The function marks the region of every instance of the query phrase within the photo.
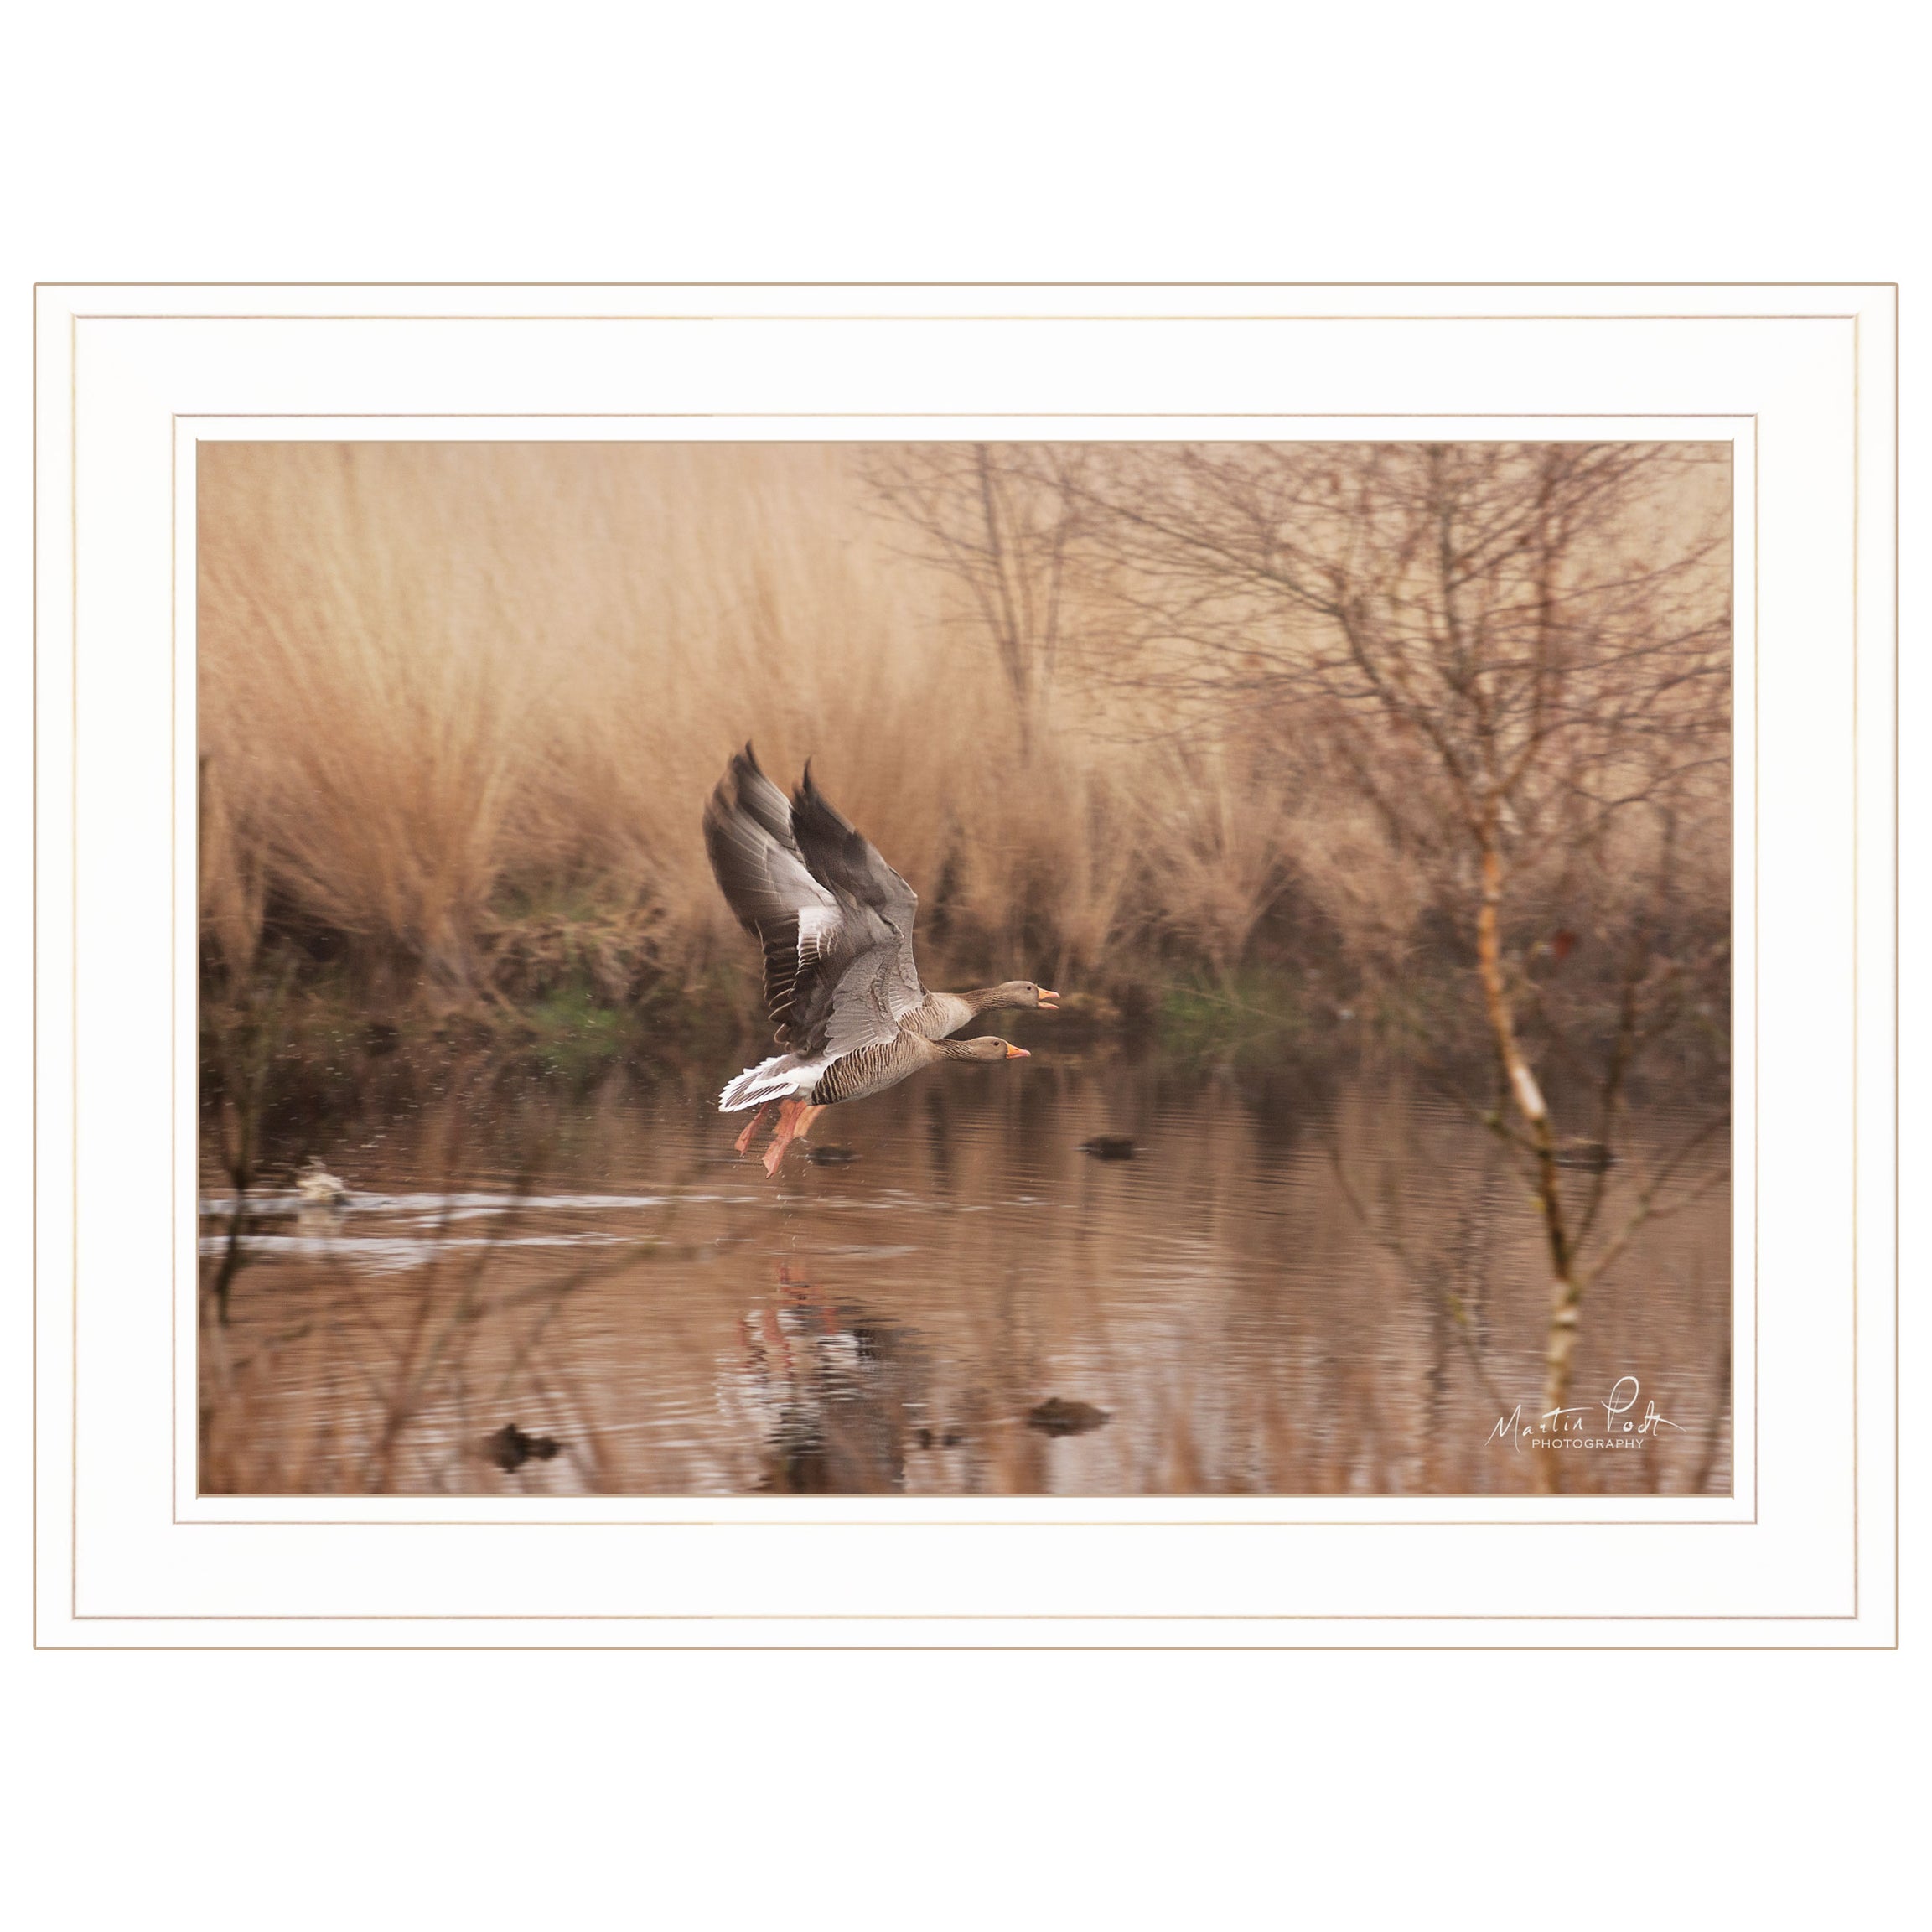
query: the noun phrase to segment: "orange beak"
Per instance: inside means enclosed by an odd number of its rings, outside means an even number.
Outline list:
[[[1008,1044],[1007,1051],[1007,1059],[1031,1057],[1028,1050]]]
[[[1039,989],[1039,1002],[1040,1007],[1048,1010],[1058,1010],[1058,1004],[1060,996],[1056,990]]]

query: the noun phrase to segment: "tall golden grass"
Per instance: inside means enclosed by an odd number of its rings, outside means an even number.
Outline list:
[[[1199,756],[1146,745],[1092,697],[1063,691],[1051,730],[1024,756],[998,663],[937,572],[899,555],[867,502],[852,451],[830,446],[210,444],[201,453],[199,628],[204,917],[221,957],[245,960],[272,903],[422,967],[434,983],[469,985],[504,904],[589,898],[644,906],[672,966],[688,969],[739,943],[706,865],[697,814],[730,749],[749,738],[773,774],[790,780],[809,757],[830,794],[940,910],[955,949],[1018,971],[1090,964],[1152,904],[1217,957],[1236,954],[1278,883],[1286,800],[1278,780],[1242,769],[1231,744]]]
[[[743,950],[705,861],[698,813],[730,750],[749,738],[772,774],[789,783],[809,758],[828,793],[922,893],[925,947],[938,966],[1040,976],[1098,976],[1122,956],[1168,955],[1223,971],[1241,960],[1285,894],[1355,956],[1400,955],[1427,909],[1372,814],[1323,775],[1319,756],[1230,714],[1209,733],[1165,734],[1158,697],[1081,680],[1073,652],[1028,742],[992,644],[954,582],[912,554],[867,489],[864,451],[843,445],[375,443],[205,443],[199,458],[199,653],[204,940],[211,965],[245,972],[268,923],[326,930],[367,968],[435,996],[477,994],[517,921],[546,915],[614,919],[667,975],[690,976]],[[1091,647],[1112,616],[1092,592],[1071,620]]]

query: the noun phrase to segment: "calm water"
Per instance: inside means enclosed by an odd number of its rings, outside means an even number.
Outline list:
[[[937,1493],[1472,1493],[1529,1489],[1532,1457],[1493,1438],[1500,1413],[1538,1406],[1544,1288],[1536,1228],[1525,1191],[1484,1131],[1397,1070],[1243,1073],[1054,1054],[1018,1065],[936,1069],[881,1099],[822,1115],[809,1144],[853,1157],[765,1177],[700,1085],[615,1072],[587,1091],[480,1062],[387,1080],[352,1106],[270,1120],[270,1150],[287,1170],[313,1151],[354,1190],[345,1210],[312,1209],[264,1189],[223,1328],[204,1294],[201,1486],[223,1491],[738,1494],[759,1490]],[[1596,1405],[1625,1375],[1673,1422],[1635,1452],[1567,1457],[1571,1489],[1729,1489],[1729,1198],[1722,1186],[1643,1234],[1587,1300],[1573,1399]],[[1650,1164],[1684,1137],[1686,1121],[1663,1113],[1637,1116],[1600,1215],[1613,1227]],[[211,1282],[225,1248],[228,1192],[211,1161],[204,1167],[203,1277]],[[1132,1137],[1131,1158],[1100,1159],[1080,1144],[1100,1134]],[[1594,1178],[1565,1175],[1580,1202]]]

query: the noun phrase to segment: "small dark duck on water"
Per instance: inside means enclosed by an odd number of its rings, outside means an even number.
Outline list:
[[[858,1161],[861,1157],[854,1148],[842,1145],[826,1145],[807,1147],[807,1158],[814,1165],[835,1166],[851,1164]]]
[[[547,1461],[556,1456],[561,1445],[552,1437],[528,1435],[514,1423],[507,1423],[487,1438],[484,1448],[489,1459],[505,1473],[513,1473],[531,1460]]]
[[[1098,1428],[1111,1420],[1111,1413],[1084,1402],[1067,1401],[1056,1396],[1038,1405],[1028,1413],[1028,1426],[1053,1438],[1082,1434]]]

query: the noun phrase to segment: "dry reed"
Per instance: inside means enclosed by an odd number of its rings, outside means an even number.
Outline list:
[[[936,967],[1099,982],[1163,961],[1225,976],[1259,944],[1324,944],[1360,970],[1404,956],[1427,909],[1422,879],[1309,745],[1230,712],[1212,733],[1173,735],[1158,697],[1080,676],[1075,651],[1024,732],[996,648],[956,582],[908,553],[868,486],[864,450],[838,445],[222,443],[203,445],[199,469],[199,676],[204,951],[215,975],[245,973],[263,931],[320,936],[398,996],[458,1001],[515,986],[531,921],[596,925],[606,994],[646,958],[654,974],[684,984],[744,952],[707,871],[697,813],[729,750],[749,738],[772,773],[789,781],[811,757],[824,785],[922,893],[924,945]],[[1092,584],[1075,618],[1090,655],[1114,614]]]

